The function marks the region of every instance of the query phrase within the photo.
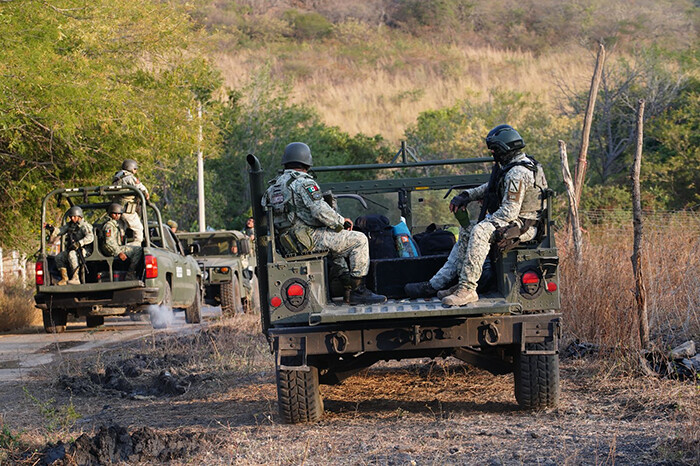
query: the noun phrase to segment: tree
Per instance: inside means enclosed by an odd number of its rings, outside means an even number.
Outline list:
[[[60,8],[47,2],[17,1],[0,3],[0,18],[2,22],[0,70],[0,183],[3,188],[3,209],[0,213],[0,244],[28,249],[27,233],[37,231],[40,199],[53,188],[63,186],[106,184],[125,157],[139,160],[141,174],[156,194],[173,180],[171,174],[191,165],[189,159],[196,148],[197,123],[187,119],[187,108],[194,108],[195,91],[205,89],[210,91],[218,86],[218,78],[206,61],[197,58],[196,37],[185,11],[155,0],[140,2],[99,0],[92,2],[64,0]]]

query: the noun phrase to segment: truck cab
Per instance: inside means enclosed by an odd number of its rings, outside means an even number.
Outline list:
[[[463,306],[446,306],[438,298],[410,299],[404,293],[404,284],[429,280],[445,263],[448,254],[399,254],[394,258],[371,258],[367,286],[375,292],[388,296],[387,302],[375,305],[346,305],[337,290],[327,251],[285,257],[276,243],[271,213],[264,210],[259,202],[264,191],[262,168],[254,156],[248,155],[253,211],[256,228],[256,251],[261,300],[261,325],[275,356],[280,416],[287,423],[317,421],[324,411],[318,384],[337,384],[356,372],[382,360],[416,358],[454,357],[497,374],[515,373],[515,400],[525,409],[557,406],[559,394],[558,344],[561,333],[558,260],[549,208],[543,210],[535,239],[517,244],[506,252],[493,247],[489,255],[490,275],[479,287],[479,301]],[[387,217],[392,225],[404,222],[412,236],[422,232],[429,226],[453,231],[457,220],[448,212],[449,190],[476,187],[488,181],[492,158],[479,158],[313,168],[321,189],[336,196],[340,213],[347,217],[377,214]],[[323,182],[331,173],[345,170],[381,170],[383,175],[352,182]],[[472,170],[469,174],[432,175],[436,166],[452,165],[452,172]]]

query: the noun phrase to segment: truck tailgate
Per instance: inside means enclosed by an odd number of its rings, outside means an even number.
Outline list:
[[[420,299],[389,300],[384,303],[376,305],[361,305],[353,306],[344,304],[338,299],[335,306],[327,306],[322,312],[309,315],[309,325],[343,322],[392,319],[399,319],[443,316],[467,316],[489,314],[508,314],[521,311],[520,303],[511,303],[502,298],[481,298],[478,302],[459,307],[443,305],[438,298],[427,299]]]

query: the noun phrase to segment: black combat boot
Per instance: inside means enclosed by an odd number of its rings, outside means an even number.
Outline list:
[[[404,290],[407,296],[412,299],[417,298],[427,298],[432,297],[436,295],[438,291],[432,287],[429,281],[423,281],[425,282],[409,283],[404,286]]]
[[[386,302],[386,296],[376,294],[366,288],[364,277],[360,278],[351,277],[346,281],[351,286],[347,287],[344,296],[344,300],[346,304],[354,305],[361,304],[378,304]]]

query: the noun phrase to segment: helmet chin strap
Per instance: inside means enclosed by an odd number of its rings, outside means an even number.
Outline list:
[[[501,152],[497,151],[494,153],[494,157],[495,161],[499,163],[502,167],[508,164],[516,156],[521,152],[518,150],[513,150],[506,152]]]

